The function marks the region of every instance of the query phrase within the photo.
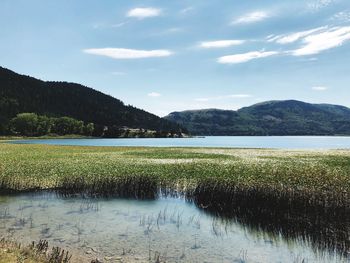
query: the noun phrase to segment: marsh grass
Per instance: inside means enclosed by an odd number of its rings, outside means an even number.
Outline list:
[[[208,190],[227,194],[239,192],[244,192],[248,195],[255,194],[282,199],[288,199],[293,202],[303,199],[307,199],[311,203],[327,207],[337,206],[348,207],[350,202],[350,151],[343,150],[315,151],[240,149],[167,148],[113,147],[54,146],[38,145],[22,145],[0,144],[0,188],[2,192],[33,191],[50,189],[65,194],[84,194],[92,196],[118,196],[154,199],[160,195],[185,195],[189,197]],[[180,160],[191,160],[190,162]]]
[[[28,246],[24,246],[18,243],[10,241],[1,238],[0,243],[0,263],[18,262],[35,263],[70,263],[72,256],[69,252],[62,249],[58,247],[53,247],[50,249],[48,242],[45,240],[41,240],[37,243],[33,242]]]
[[[303,238],[319,246],[347,253],[350,247],[349,241],[350,225],[350,151],[346,150],[303,151],[291,150],[180,148],[101,147],[27,145],[15,145],[3,143],[0,147],[0,188],[2,193],[9,193],[26,191],[52,190],[62,195],[105,196],[128,197],[146,199],[152,199],[162,196],[181,196],[216,216],[233,219],[254,229],[292,238]],[[180,215],[174,214],[173,221],[181,224]],[[213,224],[213,232],[220,235],[219,229]],[[161,223],[162,214],[153,221]],[[86,204],[89,210],[97,208]],[[140,224],[150,225],[144,219]],[[147,232],[153,231],[150,227]]]

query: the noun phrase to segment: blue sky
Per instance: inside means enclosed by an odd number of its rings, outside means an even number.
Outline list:
[[[213,1],[195,0],[140,1],[100,0],[0,0],[0,23],[1,27],[0,48],[0,65],[21,73],[46,80],[62,80],[84,84],[120,99],[124,102],[163,116],[173,111],[206,108],[236,109],[266,100],[295,99],[311,102],[340,104],[350,106],[350,0],[252,0],[248,1],[230,0]]]

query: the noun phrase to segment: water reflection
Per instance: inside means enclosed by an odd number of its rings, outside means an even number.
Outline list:
[[[273,194],[270,196],[256,191],[240,192],[238,191],[233,194],[226,193],[210,187],[206,190],[202,188],[191,196],[191,200],[193,200],[197,207],[229,224],[233,222],[243,225],[251,232],[261,235],[265,235],[272,239],[277,239],[282,238],[290,242],[303,243],[307,244],[312,247],[315,253],[320,254],[329,254],[350,259],[350,207],[325,207],[324,204],[316,205],[307,199],[301,198],[292,200],[286,196],[281,196],[278,198]]]
[[[303,262],[348,262],[345,255],[329,253],[329,248],[338,246],[338,251],[342,246],[349,248],[349,229],[348,218],[333,218],[334,223],[330,224],[331,215],[321,214],[308,218],[313,215],[304,209],[296,214],[292,211],[274,209],[261,206],[257,211],[250,207],[237,207],[229,213],[222,213],[226,210],[224,204],[213,205],[206,203],[203,197],[194,199],[194,203],[175,198],[161,198],[157,200],[139,200],[115,198],[103,199],[104,198],[60,197],[51,193],[40,193],[9,196],[0,198],[0,235],[5,238],[17,240],[28,243],[34,240],[47,239],[51,245],[67,248],[74,255],[72,260],[88,262],[93,259],[98,258],[108,262],[118,260],[148,262],[205,262]],[[334,240],[330,244],[328,240]]]

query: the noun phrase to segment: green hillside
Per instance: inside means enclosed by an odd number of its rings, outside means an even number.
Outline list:
[[[350,135],[350,109],[343,106],[324,104],[312,104],[294,100],[289,100],[285,101],[270,101],[257,104],[235,111],[212,109],[174,112],[165,117],[168,120],[173,121],[187,128],[192,134],[199,135]]]
[[[122,101],[88,87],[79,84],[63,82],[48,82],[39,80],[32,77],[21,75],[7,69],[0,67],[0,134],[6,132],[6,127],[10,119],[14,117],[19,113],[29,112],[50,117],[59,117],[66,116],[89,123],[94,123],[96,127],[100,126],[119,127],[140,128],[161,131],[174,131],[178,132],[180,129],[179,125],[170,122],[155,115],[129,105],[125,105]]]

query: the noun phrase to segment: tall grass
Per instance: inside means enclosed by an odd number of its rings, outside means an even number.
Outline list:
[[[0,144],[0,190],[5,191],[29,191],[45,189],[52,189],[66,193],[79,193],[95,195],[101,195],[132,196],[142,198],[153,198],[157,196],[160,190],[167,194],[173,193],[190,195],[205,192],[207,187],[211,190],[217,188],[221,193],[234,194],[238,191],[270,196],[274,196],[278,199],[289,199],[294,202],[300,199],[308,199],[310,203],[326,207],[335,206],[347,207],[350,203],[350,151],[302,151],[222,149],[180,148],[127,148],[27,145]]]
[[[79,194],[90,196],[112,196],[156,199],[160,195],[170,195],[183,196],[208,212],[235,220],[256,229],[262,229],[268,232],[289,237],[307,239],[317,245],[346,253],[350,248],[350,151],[342,150],[315,151],[239,149],[167,148],[80,147],[64,146],[24,145],[0,144],[0,189],[2,193],[24,191],[52,190],[64,195]]]

